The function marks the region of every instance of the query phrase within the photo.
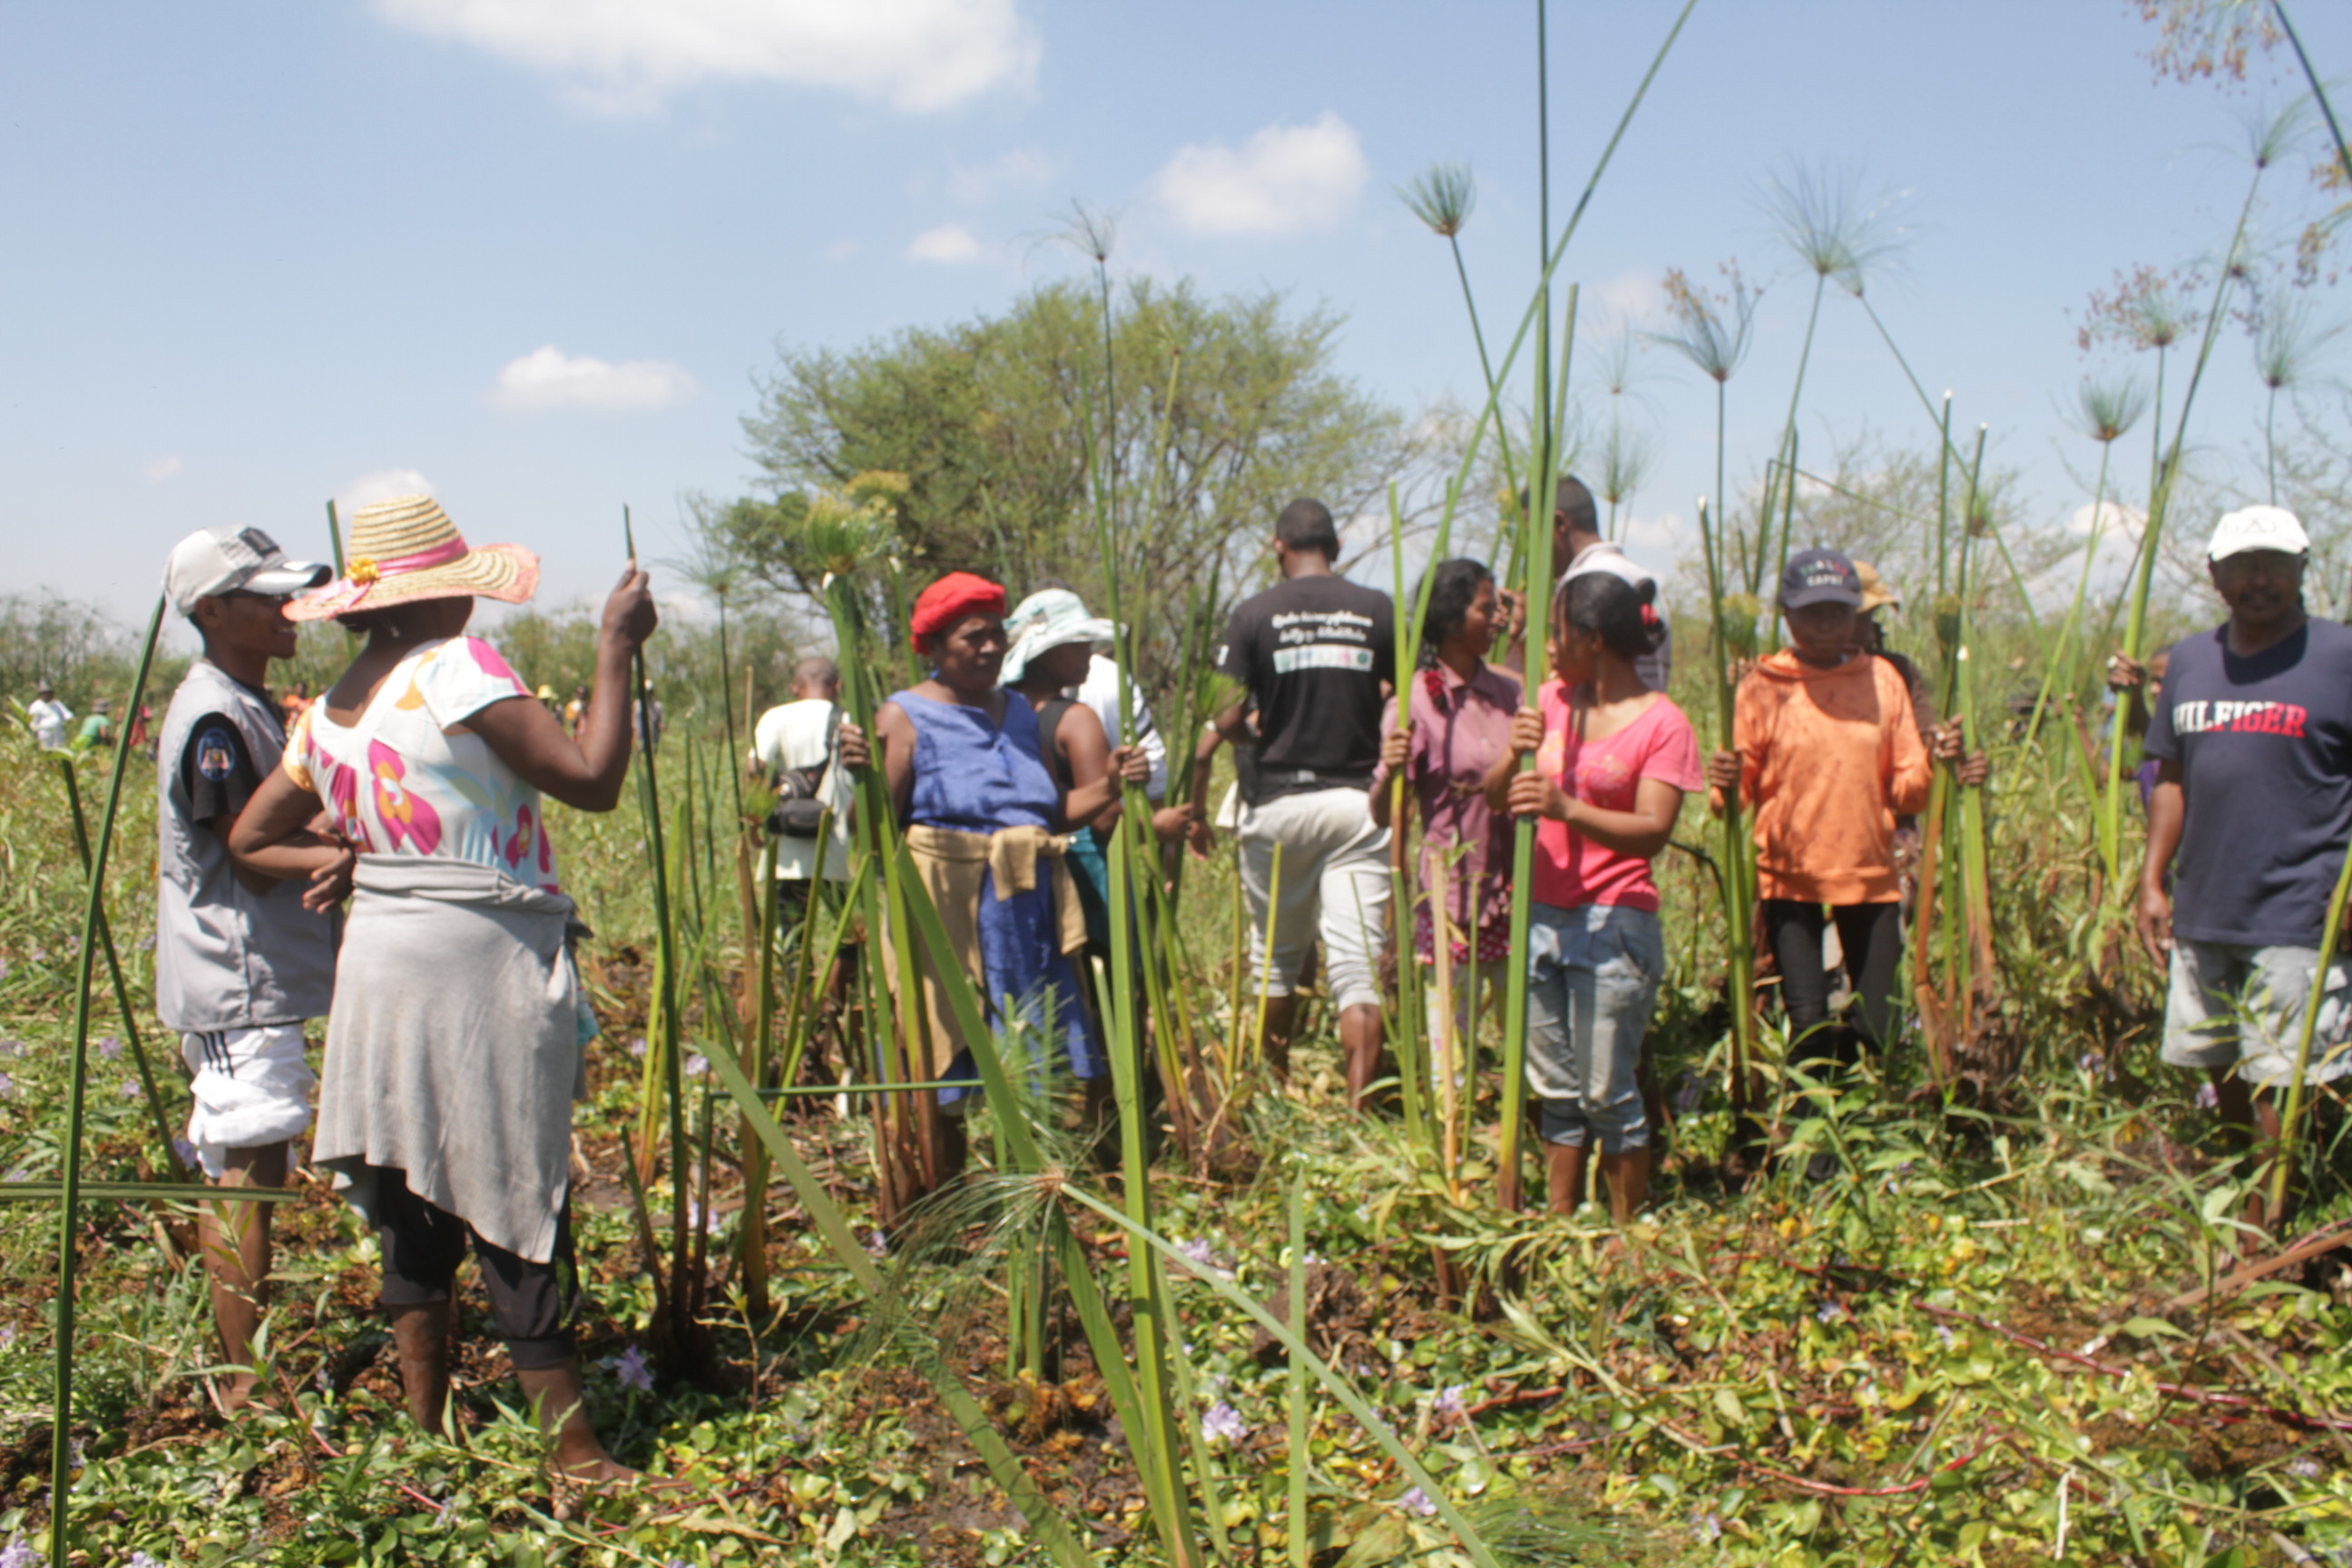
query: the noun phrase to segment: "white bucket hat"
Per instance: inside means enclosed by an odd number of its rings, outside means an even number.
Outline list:
[[[1019,683],[1030,658],[1059,647],[1084,641],[1097,651],[1108,651],[1113,645],[1116,628],[1108,619],[1091,616],[1079,595],[1066,589],[1045,589],[1024,598],[1006,617],[1005,626],[1010,642],[1001,668],[1000,684],[1009,687]]]

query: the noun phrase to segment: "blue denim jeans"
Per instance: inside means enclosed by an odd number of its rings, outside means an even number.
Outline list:
[[[1539,1101],[1542,1140],[1549,1143],[1580,1148],[1596,1139],[1605,1154],[1648,1147],[1651,1133],[1636,1078],[1641,1048],[1664,968],[1663,940],[1657,914],[1635,908],[1595,904],[1566,909],[1537,902],[1531,908],[1528,942],[1529,1005],[1526,1068],[1530,1091]]]

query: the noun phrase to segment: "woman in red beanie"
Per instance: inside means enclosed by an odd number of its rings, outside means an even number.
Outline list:
[[[1098,1116],[1108,1105],[1108,1067],[1068,955],[1083,949],[1087,933],[1075,886],[1061,862],[1068,823],[1089,823],[1114,800],[1123,776],[1143,783],[1149,765],[1140,749],[1121,747],[1105,777],[1062,795],[1043,758],[1034,710],[997,685],[1006,647],[1004,589],[981,576],[954,572],[919,595],[908,622],[913,645],[933,664],[930,677],[892,696],[875,715],[887,785],[914,863],[982,1001],[1007,1069],[1027,1067],[1033,1085],[1063,1058],[1086,1087],[1088,1111]],[[965,1148],[959,1114],[977,1084],[971,1051],[928,973],[923,987],[934,1044],[929,1076],[956,1082],[937,1092],[927,1175],[937,1184],[960,1169]],[[863,737],[844,726],[844,756],[856,763],[866,756]]]

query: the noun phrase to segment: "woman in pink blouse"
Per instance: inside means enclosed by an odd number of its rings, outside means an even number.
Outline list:
[[[1383,755],[1370,787],[1370,812],[1377,825],[1391,826],[1394,779],[1402,773],[1418,807],[1422,843],[1412,940],[1417,962],[1436,967],[1435,914],[1443,909],[1448,939],[1446,963],[1436,973],[1447,984],[1431,988],[1430,1036],[1447,1047],[1476,1015],[1478,976],[1508,956],[1511,818],[1490,809],[1483,783],[1498,758],[1507,755],[1512,717],[1521,701],[1521,681],[1485,662],[1504,621],[1502,604],[1492,573],[1479,561],[1456,558],[1433,567],[1422,635],[1420,661],[1408,682],[1410,728],[1398,729],[1396,699],[1390,699],[1382,717]],[[1400,870],[1407,865],[1404,833],[1397,832],[1391,849]],[[1440,990],[1451,990],[1456,1003],[1448,1029]]]

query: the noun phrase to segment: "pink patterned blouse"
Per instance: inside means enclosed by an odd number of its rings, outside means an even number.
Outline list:
[[[468,637],[424,645],[395,666],[353,724],[347,727],[330,718],[323,700],[311,703],[290,733],[281,765],[290,778],[320,797],[345,836],[364,853],[446,857],[494,867],[517,881],[551,892],[559,891],[554,853],[544,828],[541,795],[514,772],[465,721],[497,700],[532,695],[494,648],[480,638]]]

